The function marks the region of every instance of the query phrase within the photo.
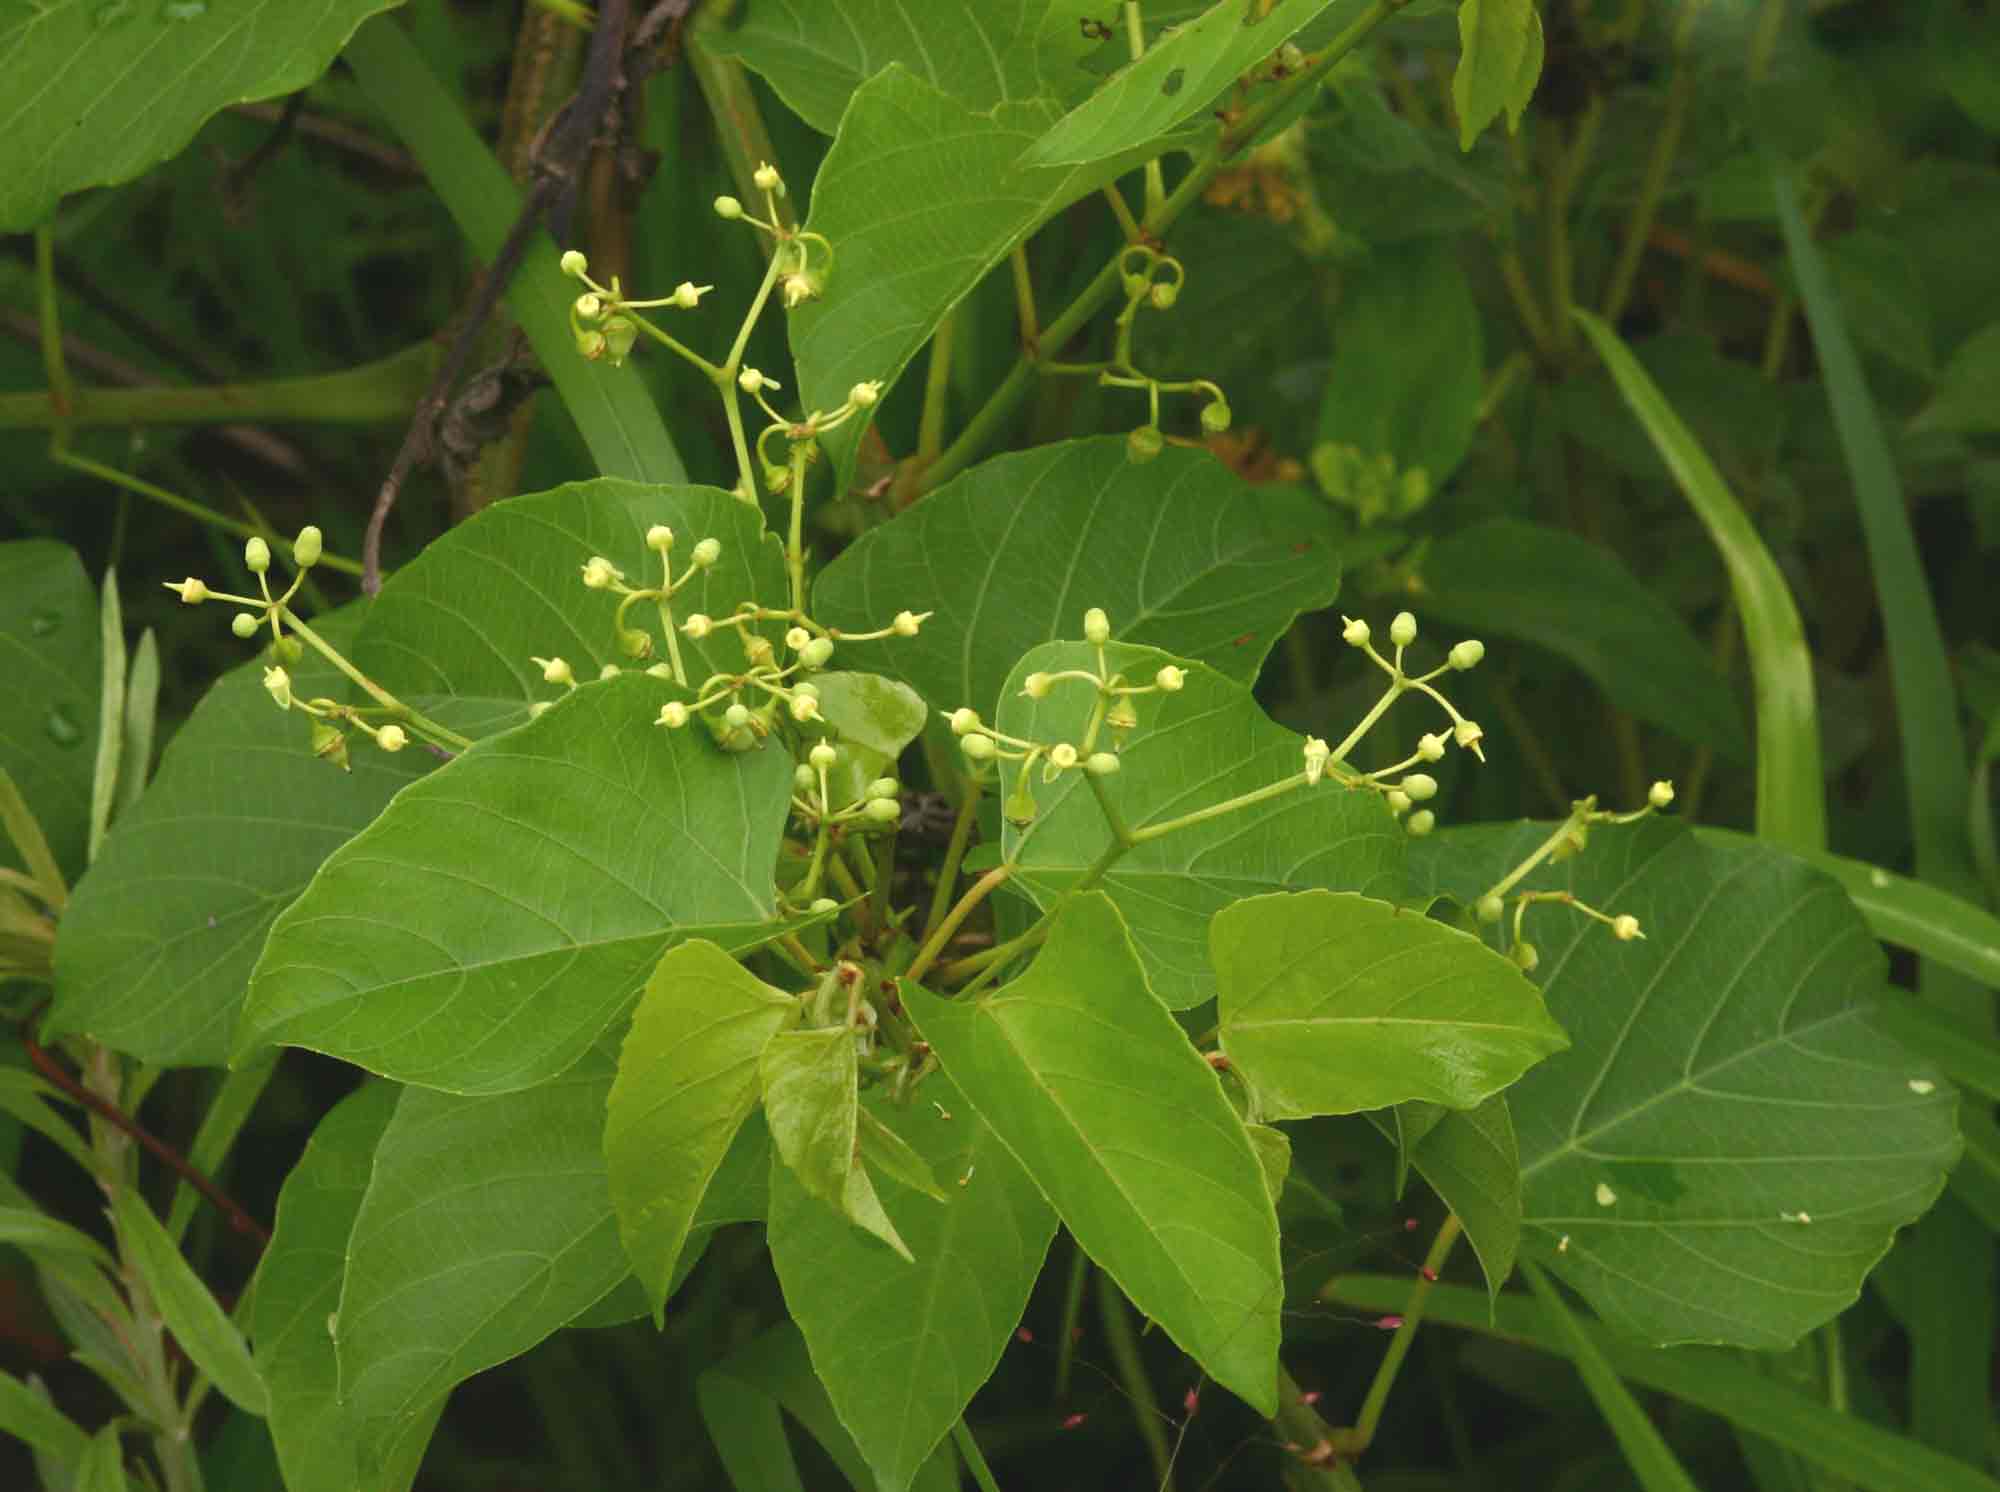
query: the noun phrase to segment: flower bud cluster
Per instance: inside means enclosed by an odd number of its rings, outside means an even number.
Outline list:
[[[649,300],[632,300],[625,295],[617,276],[604,286],[590,276],[587,256],[574,248],[561,255],[560,266],[564,274],[588,287],[570,305],[570,324],[577,352],[590,361],[605,360],[618,367],[625,361],[642,330],[671,346],[676,345],[638,312],[658,308],[692,310],[713,287],[684,280],[667,296]]]

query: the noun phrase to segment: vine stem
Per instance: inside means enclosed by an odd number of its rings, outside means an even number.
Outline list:
[[[934,892],[923,927],[927,933],[940,925],[948,912],[952,895],[955,890],[960,867],[976,820],[977,808],[987,783],[986,775],[979,773],[968,777],[943,860]]]
[[[1217,172],[1247,146],[1267,123],[1303,91],[1316,87],[1327,71],[1366,40],[1376,28],[1404,7],[1408,0],[1374,0],[1367,9],[1292,76],[1273,87],[1265,97],[1224,130],[1213,147],[1202,155],[1165,199],[1148,211],[1141,229],[1156,238],[1199,199]],[[1040,346],[1056,351],[1111,299],[1123,283],[1118,260],[1114,257],[1045,329],[1037,345],[1026,349],[980,409],[922,477],[919,492],[928,492],[958,473],[981,452],[1025,394],[1038,366]]]
[[[948,942],[972,911],[996,888],[1012,875],[1012,865],[1003,864],[983,874],[954,906],[941,923],[929,932],[925,942],[903,976],[915,983],[927,972]]]
[[[956,1446],[982,1492],[999,1492],[998,1484],[965,1420],[961,1417],[953,1423],[952,1432]]]
[[[1462,1230],[1457,1214],[1450,1214],[1440,1228],[1411,1293],[1399,1325],[1368,1392],[1356,1424],[1349,1433],[1354,1446],[1347,1454],[1356,1454],[1370,1445],[1388,1398],[1422,1318],[1432,1286]]]
[[[1100,1273],[1097,1295],[1100,1316],[1118,1376],[1133,1410],[1133,1418],[1152,1461],[1159,1492],[1172,1492],[1173,1453],[1162,1422],[1165,1418],[1143,1364],[1126,1299],[1116,1285]]]

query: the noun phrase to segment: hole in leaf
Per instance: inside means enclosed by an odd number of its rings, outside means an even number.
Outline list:
[[[1171,97],[1179,93],[1184,83],[1185,68],[1175,68],[1168,73],[1162,83],[1162,91],[1164,95]]]

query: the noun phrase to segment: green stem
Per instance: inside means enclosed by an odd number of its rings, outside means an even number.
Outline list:
[[[699,87],[715,121],[723,154],[741,198],[747,202],[762,201],[762,193],[753,180],[758,164],[778,159],[747,74],[739,62],[712,49],[709,36],[722,34],[729,17],[736,7],[736,0],[707,0],[690,28],[687,55]],[[791,228],[789,198],[778,198],[778,227]]]
[[[1270,799],[1308,784],[1306,773],[1302,771],[1277,782],[1172,819],[1144,826],[1131,832],[1131,842],[1136,845],[1148,842],[1173,832]]]
[[[43,224],[35,232],[35,247],[41,348],[49,391],[47,398],[51,410],[52,444],[58,452],[67,447],[70,422],[73,416],[75,393],[63,352],[59,312],[55,288],[53,222]]]
[[[1406,4],[1408,0],[1376,0],[1297,73],[1266,91],[1262,99],[1226,130],[1165,199],[1148,210],[1142,231],[1157,237],[1199,199],[1216,173],[1247,146],[1270,120],[1301,92],[1315,88],[1331,68]],[[1022,356],[935,464],[925,472],[921,492],[933,490],[976,458],[1022,399],[1033,379],[1039,357],[1032,346]],[[1119,261],[1115,256],[1044,331],[1036,346],[1058,350],[1123,287]]]
[[[121,389],[66,389],[66,410],[60,407],[52,379],[49,393],[0,394],[0,429],[38,428],[66,423],[74,427],[228,423],[270,420],[328,423],[363,423],[402,420],[425,391],[440,353],[429,341],[377,361],[329,374],[246,383],[189,387],[141,387]]]
[[[923,945],[903,977],[917,982],[928,971],[945,946],[970,914],[991,892],[1012,875],[1012,865],[1003,864],[987,872],[979,878],[936,927],[929,932]]]
[[[438,743],[460,751],[468,749],[474,744],[472,739],[451,730],[416,711],[372,681],[286,606],[279,606],[285,625],[373,699]]]
[[[1418,1327],[1433,1284],[1460,1233],[1460,1219],[1455,1214],[1447,1216],[1426,1258],[1424,1268],[1412,1289],[1400,1323],[1375,1377],[1351,1434],[1356,1442],[1353,1454],[1366,1448],[1371,1442],[1387,1400]]]
[[[1143,1363],[1123,1292],[1106,1277],[1100,1277],[1097,1299],[1110,1353],[1133,1411],[1133,1417],[1153,1465],[1155,1484],[1160,1492],[1172,1492],[1172,1450],[1165,1431],[1162,1412]]]
[[[1694,21],[1706,0],[1685,0],[1675,34],[1676,63],[1664,114],[1649,154],[1639,193],[1627,221],[1625,235],[1604,299],[1602,316],[1615,325],[1627,306],[1679,145],[1694,92],[1695,72],[1685,54]]]
[[[948,313],[939,323],[931,344],[919,430],[916,458],[920,464],[927,464],[937,456],[943,445],[943,433],[947,411],[955,314]]]
[[[1085,779],[1097,802],[1115,841],[1121,846],[1128,848],[1138,842],[1133,832],[1127,825],[1122,814],[1109,797],[1108,790],[1102,779],[1086,771]]]
[[[1574,266],[1569,220],[1574,190],[1591,153],[1602,114],[1601,101],[1594,95],[1578,124],[1566,150],[1560,150],[1545,199],[1545,224],[1551,316],[1555,351],[1565,357],[1574,345],[1576,331],[1570,313],[1575,303]]]
[[[1146,50],[1142,12],[1139,0],[1125,0],[1124,7],[1129,51],[1131,59],[1135,63],[1142,58]],[[1146,162],[1144,170],[1146,212],[1150,218],[1158,210],[1165,198],[1164,174],[1160,159],[1156,157]]]
[[[793,446],[789,487],[790,511],[786,558],[790,581],[791,604],[795,612],[804,613],[806,595],[802,533],[807,445],[803,442],[795,442]]]
[[[999,1492],[999,1486],[966,1422],[962,1417],[953,1423],[952,1434],[956,1445],[981,1492]]]
[[[942,863],[924,926],[927,933],[941,924],[955,891],[960,866],[976,820],[978,804],[987,783],[987,777],[982,773],[968,777]]]
[[[1080,1317],[1091,1266],[1089,1258],[1080,1245],[1074,1245],[1072,1251],[1069,1275],[1066,1283],[1057,1354],[1057,1367],[1054,1385],[1054,1398],[1059,1403],[1068,1395]]]
[[[808,903],[818,896],[820,882],[826,862],[830,841],[829,827],[822,821],[816,836],[813,853],[805,878],[801,883],[798,894],[800,900]],[[826,775],[822,770],[820,776],[823,787]]]
[[[1484,896],[1504,896],[1545,860],[1585,821],[1586,810],[1575,806],[1569,815],[1545,841],[1526,859],[1487,891]]]

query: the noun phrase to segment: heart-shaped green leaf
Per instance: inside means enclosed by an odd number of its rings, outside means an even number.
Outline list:
[[[367,832],[338,850],[274,928],[252,984],[236,1049],[238,1058],[268,1044],[308,1046],[407,1081],[469,1094],[527,1087],[567,1068],[628,1007],[667,946],[699,931],[740,949],[774,928],[772,869],[788,804],[792,764],[778,748],[726,754],[697,731],[661,729],[652,723],[669,686],[631,674],[577,689],[539,719],[478,744],[403,794]]]
[[[772,1036],[799,1017],[799,1001],[761,982],[712,941],[696,940],[672,948],[659,960],[634,1013],[607,1106],[603,1143],[611,1197],[618,1214],[623,1245],[656,1313],[662,1309],[692,1223],[713,1177],[758,1098],[758,1057]]]
[[[1210,923],[1211,958],[1218,985],[1221,1046],[1256,1096],[1265,1118],[1284,1119],[1366,1111],[1416,1099],[1458,1109],[1472,1109],[1512,1084],[1528,1067],[1567,1044],[1536,990],[1515,965],[1470,935],[1411,911],[1358,894],[1320,890],[1246,898],[1223,908]]]
[[[1322,781],[1138,845],[1117,861],[1099,883],[1123,913],[1156,994],[1175,1009],[1193,1006],[1217,994],[1208,948],[1208,921],[1230,902],[1272,891],[1321,887],[1390,898],[1400,895],[1404,835],[1377,795]],[[1190,665],[1181,691],[1137,697],[1139,724],[1120,754],[1121,768],[1099,784],[1126,825],[1136,831],[1280,782],[1301,772],[1303,739],[1269,721],[1246,688],[1206,668]],[[1039,761],[1024,775],[1038,811],[1028,829],[1007,828],[1003,856],[1018,867],[1011,884],[1025,889],[1044,907],[1051,906],[1094,867],[1113,839],[1099,804],[1077,770],[1044,784]],[[1097,693],[1085,683],[1065,680],[1037,702],[1021,694],[1027,674],[1096,668],[1097,650],[1079,642],[1035,647],[1017,665],[1002,695],[997,724],[1010,735],[1044,743],[1081,744]],[[1133,684],[1149,684],[1171,657],[1152,649],[1111,642],[1103,651],[1109,668]],[[1021,789],[1023,774],[1012,762],[1003,763],[1002,783],[1010,796]]]
[[[1582,855],[1531,875],[1524,887],[1570,892],[1597,908],[1638,918],[1646,940],[1626,942],[1560,904],[1532,907],[1525,920],[1549,1008],[1573,1045],[1530,1071],[1507,1095],[1519,1137],[1528,1245],[1614,1323],[1661,1344],[1699,1340],[1781,1349],[1846,1307],[1896,1231],[1931,1205],[1958,1150],[1952,1089],[1869,1021],[1887,970],[1877,946],[1837,883],[1795,859],[1766,847],[1711,848],[1671,823],[1650,822],[1623,828],[1597,827]],[[1553,826],[1532,824],[1448,832],[1413,856],[1412,881],[1469,903],[1544,840]]]
[[[876,1121],[943,1180],[942,1204],[893,1184],[881,1189],[882,1205],[914,1256],[907,1266],[886,1260],[881,1250],[811,1196],[787,1169],[774,1169],[769,1234],[771,1251],[790,1313],[805,1335],[814,1366],[841,1417],[885,1487],[905,1487],[993,1370],[1025,1307],[1055,1228],[1055,1216],[1033,1181],[941,1073],[927,1078],[908,1108],[873,1099],[862,1106],[862,1122]]]
[[[1151,992],[1124,925],[1107,897],[1093,892],[1070,900],[1028,972],[985,999],[951,1002],[903,981],[904,1001],[952,1080],[1036,1182],[1080,1244],[1134,1302],[1221,1383],[1268,1416],[1276,1407],[1276,1355],[1283,1287],[1278,1259],[1276,1218],[1256,1152],[1213,1072]]]
[[[1247,682],[1297,614],[1331,604],[1340,584],[1327,506],[1292,490],[1251,487],[1206,453],[1172,447],[1143,467],[1128,461],[1123,439],[1105,437],[1050,445],[984,462],[845,549],[815,583],[814,606],[828,624],[861,631],[882,626],[901,609],[931,613],[918,636],[843,647],[841,654],[906,680],[940,708],[968,705],[990,715],[1007,674],[1023,651],[1076,632],[1086,608],[1104,607],[1122,640],[1156,646]]]

